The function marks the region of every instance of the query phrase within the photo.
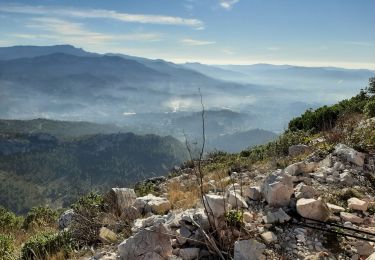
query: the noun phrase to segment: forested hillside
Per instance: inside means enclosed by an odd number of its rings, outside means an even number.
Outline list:
[[[49,204],[55,207],[63,207],[69,204],[79,196],[91,190],[103,190],[109,187],[122,186],[129,186],[145,178],[164,174],[174,166],[178,165],[187,159],[185,147],[178,141],[171,137],[161,137],[154,135],[139,136],[131,133],[124,134],[111,134],[105,135],[101,134],[84,137],[69,141],[58,141],[52,136],[44,134],[24,134],[2,135],[0,139],[2,146],[0,153],[0,189],[2,193],[0,204],[18,213],[24,213],[33,206],[44,204]]]

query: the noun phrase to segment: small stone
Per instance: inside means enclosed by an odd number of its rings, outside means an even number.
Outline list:
[[[356,249],[358,254],[362,256],[368,256],[372,254],[375,250],[373,246],[370,242],[366,241],[363,241],[359,240],[355,243],[355,247]]]
[[[345,212],[340,212],[340,217],[345,221],[347,221],[352,223],[359,224],[363,223],[364,220],[361,218],[353,214]]]
[[[99,231],[99,239],[104,243],[113,243],[117,241],[117,237],[115,233],[109,229],[105,227],[101,227]]]
[[[333,204],[327,203],[326,204],[332,213],[339,213],[345,211],[345,209],[344,208]]]
[[[261,200],[262,195],[261,194],[261,187],[259,186],[253,186],[249,188],[249,198],[253,200]]]
[[[266,247],[264,244],[260,243],[254,239],[249,239],[251,240],[246,240],[236,241],[234,245],[234,260],[266,260],[266,256],[262,253],[265,251]]]
[[[263,221],[267,224],[282,223],[286,222],[290,220],[290,216],[285,213],[280,207],[277,211],[275,211],[271,212],[271,211],[267,213],[267,215],[263,217]]]
[[[348,208],[355,210],[364,211],[366,211],[368,206],[368,203],[365,201],[353,197],[353,198],[348,199]]]
[[[179,254],[180,257],[184,260],[189,260],[198,259],[200,250],[199,248],[182,248],[184,249],[180,249]]]
[[[264,233],[263,234],[262,232],[261,237],[267,244],[277,241],[277,237],[273,232],[269,231]]]
[[[244,222],[248,223],[253,221],[253,215],[249,212],[247,211],[243,213],[243,218]]]

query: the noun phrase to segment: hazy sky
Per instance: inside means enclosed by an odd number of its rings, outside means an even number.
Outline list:
[[[375,0],[78,0],[66,0],[6,1],[0,0],[0,46],[21,45],[38,45],[71,44],[88,50],[102,53],[113,52],[153,58],[161,58],[175,62],[196,61],[211,64],[250,64],[257,63],[294,64],[312,66],[337,66],[355,68],[368,68],[375,69]]]

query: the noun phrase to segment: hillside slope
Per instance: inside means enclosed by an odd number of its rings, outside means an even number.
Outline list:
[[[129,186],[145,178],[164,174],[174,166],[178,165],[187,159],[185,148],[180,142],[171,137],[161,137],[153,135],[139,136],[131,133],[121,134],[95,135],[68,141],[58,141],[52,136],[45,134],[24,134],[0,135],[0,175],[2,180],[0,184],[2,192],[0,204],[19,213],[24,213],[33,206],[48,204],[59,207],[68,205],[79,196],[86,193],[90,190],[101,190],[115,186]]]

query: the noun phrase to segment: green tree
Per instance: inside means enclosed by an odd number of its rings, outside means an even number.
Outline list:
[[[370,79],[369,77],[369,81],[368,92],[372,94],[375,94],[375,77],[371,77]]]

